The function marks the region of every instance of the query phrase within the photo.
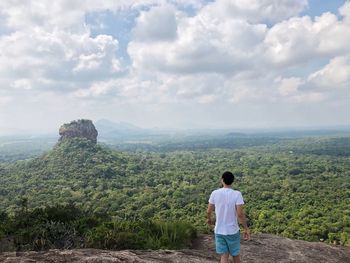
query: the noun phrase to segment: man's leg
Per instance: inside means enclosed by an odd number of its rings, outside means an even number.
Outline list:
[[[220,263],[228,263],[229,256],[228,252],[227,254],[223,254],[221,255],[221,259]]]
[[[240,232],[237,233],[232,235],[228,235],[226,238],[226,241],[228,245],[229,249],[229,254],[231,254],[232,256],[233,258],[233,263],[241,263],[240,256]],[[236,255],[237,256],[234,256],[232,255]]]
[[[221,258],[220,262],[223,263],[228,263],[229,255],[229,250],[227,244],[225,240],[225,235],[215,234],[215,239],[216,251],[219,255],[220,253]]]
[[[239,255],[237,256],[233,256],[233,263],[241,263],[240,256]]]

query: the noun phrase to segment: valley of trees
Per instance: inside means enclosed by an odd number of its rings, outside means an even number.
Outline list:
[[[234,187],[242,192],[246,203],[246,212],[253,232],[278,234],[285,237],[350,245],[350,137],[289,139],[263,138],[236,138],[232,136],[220,140],[184,142],[180,145],[164,144],[156,149],[124,145],[123,151],[112,149],[102,145],[96,145],[85,139],[78,138],[65,141],[39,157],[28,160],[0,163],[0,238],[11,238],[18,248],[41,249],[51,242],[49,237],[53,233],[63,233],[81,240],[73,246],[84,246],[108,248],[121,248],[117,240],[134,248],[154,248],[167,247],[172,248],[186,246],[197,231],[209,233],[205,218],[208,199],[210,192],[219,187],[219,176],[226,170],[232,171],[236,176]],[[57,210],[64,214],[67,209],[74,209],[76,217],[70,219],[50,214]],[[54,229],[43,233],[43,237],[33,236],[35,229]],[[137,245],[131,242],[135,238],[135,232],[144,234]],[[150,235],[145,229],[154,228],[158,235],[149,239]],[[114,242],[104,243],[102,236],[108,236]],[[42,245],[38,240],[47,240]],[[182,237],[175,240],[173,235]],[[38,220],[28,220],[34,217]]]

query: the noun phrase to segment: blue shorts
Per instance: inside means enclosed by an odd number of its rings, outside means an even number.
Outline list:
[[[231,235],[227,235],[215,234],[215,236],[216,252],[219,254],[228,254],[228,253],[233,256],[238,256],[240,252],[240,231],[239,231],[235,234]]]

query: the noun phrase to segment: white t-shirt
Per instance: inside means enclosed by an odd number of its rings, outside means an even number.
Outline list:
[[[240,191],[237,191],[230,188],[221,188],[212,192],[209,199],[209,203],[215,205],[216,222],[214,231],[216,234],[229,235],[235,234],[239,231],[239,227],[237,219],[236,205],[243,205],[244,203],[242,195]]]

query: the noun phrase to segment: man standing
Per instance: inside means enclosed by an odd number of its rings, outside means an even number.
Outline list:
[[[243,207],[244,203],[242,195],[240,191],[233,190],[231,186],[234,180],[234,175],[230,172],[224,172],[221,179],[223,187],[212,192],[209,199],[207,214],[207,222],[210,227],[212,224],[212,213],[215,209],[216,218],[215,231],[215,236],[216,252],[221,255],[221,263],[228,263],[229,255],[233,256],[233,263],[240,263],[240,233],[237,218],[244,228],[244,240],[250,240],[250,231],[247,225],[244,209]]]

